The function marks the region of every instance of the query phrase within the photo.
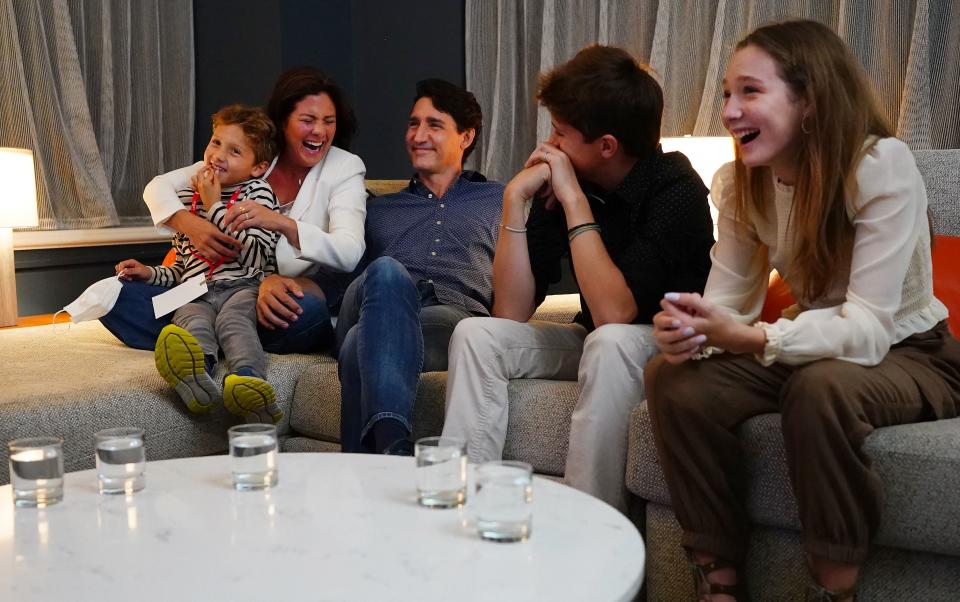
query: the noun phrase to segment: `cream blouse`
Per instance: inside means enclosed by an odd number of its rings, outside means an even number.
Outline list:
[[[752,215],[747,224],[735,220],[734,165],[729,162],[718,171],[713,181],[712,198],[719,210],[718,240],[711,252],[712,266],[703,297],[727,309],[740,322],[749,324],[758,319],[765,298],[771,267],[776,268],[792,291],[800,307],[807,308],[793,319],[782,318],[771,324],[755,323],[765,330],[767,341],[761,360],[764,366],[776,362],[794,365],[824,358],[836,358],[867,366],[879,363],[892,345],[913,334],[928,330],[947,316],[947,309],[933,294],[926,190],[910,149],[897,138],[879,139],[857,167],[858,195],[847,203],[847,212],[855,231],[851,265],[840,267],[834,283],[820,299],[806,299],[790,282],[790,262],[793,242],[787,227],[793,200],[793,188],[775,182],[775,197],[763,217]]]

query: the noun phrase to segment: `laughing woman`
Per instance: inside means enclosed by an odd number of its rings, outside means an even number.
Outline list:
[[[316,69],[306,67],[289,70],[278,78],[266,109],[277,127],[278,153],[264,176],[279,200],[280,212],[274,212],[254,202],[241,200],[228,211],[225,222],[238,228],[257,227],[281,233],[276,252],[278,273],[265,278],[260,287],[256,310],[265,351],[283,353],[315,351],[332,344],[333,336],[326,296],[313,277],[320,271],[352,272],[363,254],[366,195],[364,187],[365,168],[361,159],[345,150],[356,130],[356,120],[339,87],[332,80]],[[200,163],[155,177],[145,188],[144,197],[156,225],[166,225],[187,235],[197,252],[212,261],[237,256],[237,239],[222,233],[212,224],[186,210],[175,192],[191,186],[191,178],[204,166]],[[126,282],[115,307],[101,322],[128,346],[153,350],[158,334],[170,319],[154,319],[151,298],[166,289],[137,282]]]
[[[668,293],[653,323],[661,355],[646,371],[648,398],[657,449],[695,573],[700,599],[719,601],[746,599],[737,566],[744,559],[747,521],[738,486],[744,475],[735,428],[753,415],[780,412],[790,477],[798,505],[812,581],[808,594],[814,600],[852,600],[859,569],[881,518],[881,484],[861,446],[875,427],[956,416],[960,400],[960,347],[945,327],[946,308],[932,293],[930,238],[925,188],[909,148],[893,136],[871,93],[870,84],[849,49],[829,28],[811,21],[793,21],[759,28],[738,43],[725,76],[723,122],[737,142],[737,160],[718,171],[712,191],[720,210],[718,241],[712,252],[713,265],[704,294]],[[797,298],[796,316],[769,324],[758,321],[771,266],[779,270]]]

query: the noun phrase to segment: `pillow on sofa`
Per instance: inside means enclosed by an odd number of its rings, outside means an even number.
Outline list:
[[[771,271],[767,293],[761,313],[760,320],[767,323],[772,323],[777,321],[781,317],[783,310],[795,304],[795,300],[789,287],[785,281],[780,277],[776,269]]]
[[[935,235],[932,250],[933,278],[933,287],[935,296],[947,306],[949,312],[948,323],[951,332],[956,338],[960,338],[960,237],[941,235]]]
[[[932,249],[933,287],[935,296],[947,306],[949,312],[948,323],[951,332],[955,337],[960,338],[960,237],[935,235]],[[783,310],[796,303],[787,284],[782,280],[777,272],[773,270],[770,277],[770,282],[760,319],[771,324],[779,318]]]
[[[171,248],[166,255],[162,263],[163,266],[172,266],[176,261],[176,248]]]

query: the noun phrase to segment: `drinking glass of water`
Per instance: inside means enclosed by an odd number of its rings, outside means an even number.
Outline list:
[[[233,426],[228,430],[231,466],[235,490],[256,490],[268,488],[276,485],[278,481],[277,459],[278,455],[277,433],[275,425],[256,423]]]
[[[142,490],[145,485],[145,456],[144,433],[143,429],[132,427],[119,427],[102,430],[94,434],[95,442],[96,461],[99,489],[102,494],[129,494]]]
[[[462,505],[465,499],[467,454],[465,441],[459,439],[446,437],[427,437],[416,441],[415,448],[416,469],[418,504],[433,508],[450,508]]]
[[[57,437],[33,437],[14,440],[8,443],[10,471],[14,505],[18,507],[45,507],[61,501],[63,496],[63,462],[62,439]]]
[[[494,461],[482,464],[476,468],[476,492],[471,502],[475,512],[477,533],[484,539],[501,542],[512,542],[525,540],[530,536],[532,524],[532,466],[526,463],[511,461]]]

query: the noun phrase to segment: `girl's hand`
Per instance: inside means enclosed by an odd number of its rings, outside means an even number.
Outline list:
[[[674,330],[678,330],[680,334],[674,334],[674,338],[684,336],[700,341],[698,345],[716,346],[733,353],[761,353],[766,343],[766,335],[761,328],[745,325],[734,320],[726,310],[704,299],[697,293],[667,293],[661,302],[662,312],[670,317],[669,323]],[[676,343],[668,336],[664,336],[666,344]]]
[[[120,280],[129,281],[147,281],[151,276],[151,270],[135,259],[127,259],[115,265],[115,270]]]
[[[701,345],[707,340],[705,335],[696,333],[692,326],[684,325],[684,321],[668,311],[660,311],[653,317],[654,335],[657,346],[668,362],[674,364],[679,364],[689,359],[700,350]]]

